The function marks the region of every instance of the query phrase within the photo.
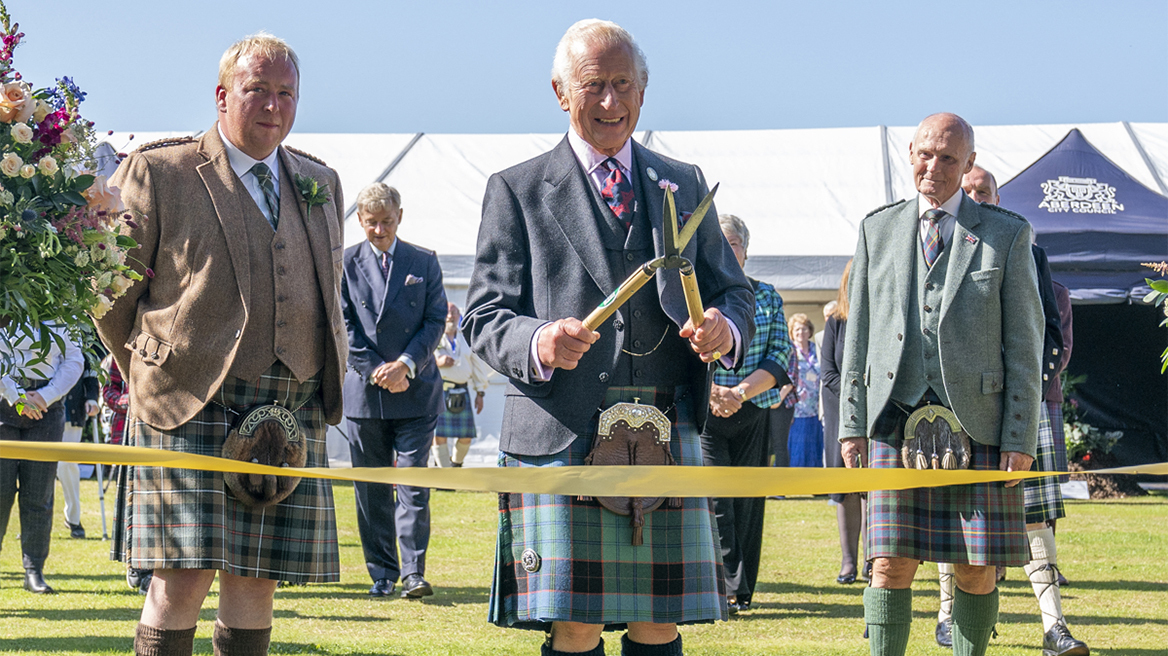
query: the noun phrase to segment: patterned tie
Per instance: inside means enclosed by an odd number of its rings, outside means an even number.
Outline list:
[[[923,215],[928,224],[925,237],[923,244],[923,252],[927,265],[931,267],[944,249],[944,242],[939,230],[938,223],[946,216],[946,212],[940,209],[930,209]]]
[[[272,172],[268,166],[261,161],[253,166],[250,170],[257,179],[263,192],[266,203],[268,207],[270,217],[269,221],[274,231],[277,228],[279,215],[279,201],[274,189]]]
[[[389,263],[390,261],[388,252],[383,252],[380,259],[380,265],[383,275],[387,280],[389,276]]]
[[[625,177],[616,159],[609,157],[603,164],[609,173],[601,190],[601,195],[617,218],[622,221],[626,232],[629,230],[633,216],[633,208],[634,194],[631,182]]]

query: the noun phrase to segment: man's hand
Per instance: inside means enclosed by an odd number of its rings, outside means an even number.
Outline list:
[[[700,327],[694,328],[692,320],[688,318],[680,333],[681,337],[689,340],[691,347],[700,357],[703,362],[713,362],[721,357],[733,354],[734,348],[733,333],[730,328],[728,321],[717,308],[707,308],[704,313],[705,320]],[[719,358],[713,357],[716,352]]]
[[[795,391],[795,386],[792,384],[786,384],[780,388],[780,402],[785,400],[787,396]]]
[[[474,404],[476,414],[481,414],[484,406],[484,392],[478,392],[475,399]]]
[[[854,437],[841,440],[841,455],[846,468],[868,467],[868,442],[867,438],[861,437]]]
[[[1033,462],[1034,458],[1024,453],[1018,452],[1001,452],[1000,457],[1000,470],[1009,472],[1018,471],[1029,471]],[[1022,479],[1015,479],[1006,482],[1005,487],[1012,487],[1017,485]]]
[[[97,402],[91,400],[87,400],[85,405],[86,413],[87,417],[94,417],[98,414],[99,410],[99,406]]]
[[[567,318],[558,320],[542,328],[539,332],[537,343],[537,353],[540,361],[545,367],[571,370],[575,368],[582,357],[599,338],[598,332],[588,330],[581,321],[575,318]]]
[[[48,405],[40,393],[36,390],[27,392],[25,401],[26,405],[31,403],[38,410],[42,413],[46,412],[48,408]]]
[[[448,355],[442,354],[444,355],[437,355],[435,359],[436,363],[439,368],[447,368],[453,366],[455,363],[455,359]]]
[[[397,361],[393,361],[384,363],[375,369],[371,377],[372,382],[392,393],[399,393],[407,390],[409,383],[407,376],[408,372],[408,368],[403,362]]]
[[[742,403],[732,388],[722,386],[716,384],[711,386],[710,402],[710,408],[714,415],[721,417],[730,417],[742,407]]]

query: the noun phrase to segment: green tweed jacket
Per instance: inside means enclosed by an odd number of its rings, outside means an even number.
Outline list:
[[[963,195],[950,244],[938,333],[938,353],[945,392],[958,419],[973,440],[1006,450],[1035,455],[1041,388],[1041,354],[1044,324],[1031,246],[1032,229],[1024,218],[991,205],[977,203]],[[903,358],[922,356],[904,352],[905,334],[922,326],[907,326],[907,300],[921,295],[912,267],[920,245],[918,226],[918,202],[915,198],[880,209],[862,220],[849,286],[849,311],[840,394],[840,439],[870,436],[874,423],[889,400]]]

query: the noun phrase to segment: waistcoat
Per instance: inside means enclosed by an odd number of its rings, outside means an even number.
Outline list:
[[[918,239],[913,269],[914,286],[907,305],[906,337],[897,377],[891,393],[892,398],[906,405],[915,406],[929,389],[933,390],[943,405],[950,406],[945,390],[939,358],[939,329],[942,297],[944,290],[951,248],[945,248],[930,269],[926,262]]]

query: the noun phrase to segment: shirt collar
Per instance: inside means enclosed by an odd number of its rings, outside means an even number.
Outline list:
[[[391,244],[387,251],[382,251],[372,244],[372,242],[367,242],[375,255],[380,259],[383,253],[388,253],[391,259],[394,257],[399,239],[396,236],[394,240]]]
[[[224,135],[221,125],[217,125],[217,129],[225,147],[229,162],[233,170],[241,180],[245,174],[250,172],[251,168],[257,163],[261,161],[267,165],[272,172],[275,180],[279,180],[279,168],[278,147],[267,157],[262,160],[257,160],[248,155],[237,147]]]
[[[939,209],[943,210],[951,217],[956,217],[965,192],[960,189],[949,198],[949,199],[942,203]],[[933,208],[929,200],[922,195],[918,194],[918,219],[923,220],[924,214],[929,210]]]
[[[575,155],[587,174],[591,175],[597,167],[603,164],[609,157],[596,149],[576,133],[574,129],[569,128],[568,133],[569,143]],[[632,158],[631,139],[628,139],[619,152],[614,156],[626,173],[631,174],[632,170]]]

